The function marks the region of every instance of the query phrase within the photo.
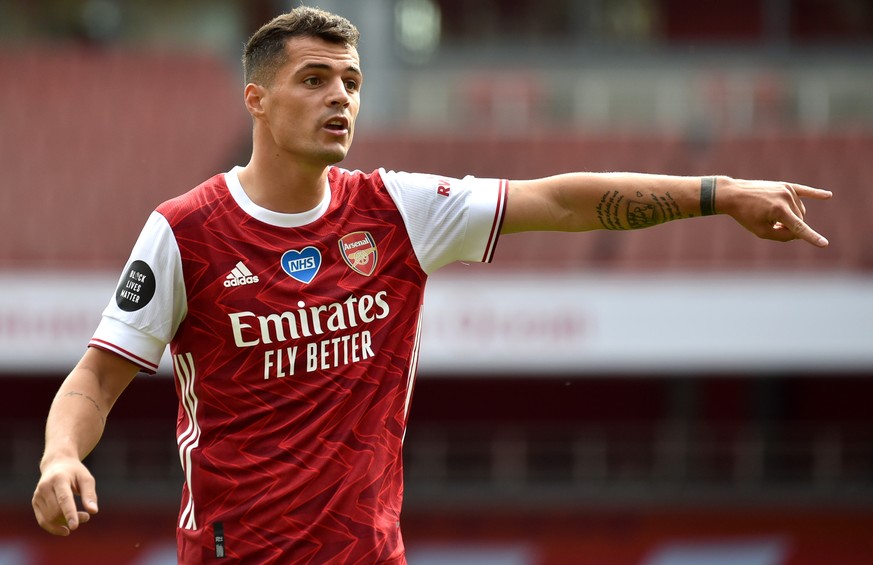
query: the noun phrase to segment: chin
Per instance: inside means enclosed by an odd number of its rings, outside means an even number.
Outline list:
[[[348,152],[347,148],[341,150],[329,151],[325,151],[323,155],[322,154],[323,159],[328,165],[332,165],[340,162],[345,159]]]

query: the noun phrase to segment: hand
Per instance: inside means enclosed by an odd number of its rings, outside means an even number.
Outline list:
[[[91,515],[96,514],[98,510],[94,478],[85,466],[79,460],[73,459],[50,464],[44,468],[32,499],[32,504],[37,521],[43,529],[54,535],[67,536],[82,524],[88,522]],[[79,495],[82,502],[83,510],[77,510],[75,495]]]
[[[812,198],[818,200],[825,200],[831,198],[832,192],[793,183],[762,181],[751,181],[718,176],[716,192],[716,211],[727,213],[749,231],[761,238],[779,241],[804,240],[818,247],[826,247],[829,241],[804,222],[806,210],[801,198]]]

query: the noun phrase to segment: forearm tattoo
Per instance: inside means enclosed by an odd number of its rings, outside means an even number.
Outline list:
[[[97,414],[101,421],[101,423],[105,424],[105,418],[103,414],[99,404],[95,399],[88,395],[77,391],[71,391],[64,394],[63,397],[81,397],[91,402],[97,412]]]
[[[627,198],[618,191],[607,191],[602,196],[596,208],[599,221],[605,229],[616,230],[625,230],[646,228],[672,220],[691,216],[683,214],[678,205],[669,192],[659,194],[650,192],[646,194],[641,191],[636,191],[635,198]]]

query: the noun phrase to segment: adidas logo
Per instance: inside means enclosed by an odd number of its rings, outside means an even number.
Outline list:
[[[253,275],[251,271],[241,261],[239,261],[223,283],[225,287],[232,287],[245,285],[259,282],[259,279],[257,275]]]

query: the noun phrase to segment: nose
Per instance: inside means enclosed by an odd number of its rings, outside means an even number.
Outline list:
[[[340,79],[333,82],[327,96],[327,102],[329,106],[338,106],[345,107],[349,105],[351,101],[351,96],[346,88],[343,80]]]

